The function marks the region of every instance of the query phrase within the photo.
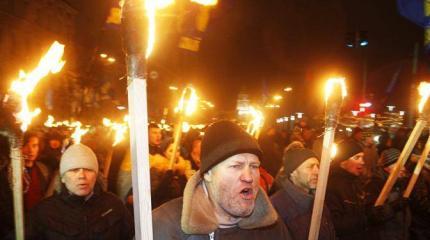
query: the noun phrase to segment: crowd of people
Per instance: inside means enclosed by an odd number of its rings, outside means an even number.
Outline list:
[[[315,129],[301,121],[292,131],[280,130],[275,126],[267,126],[257,139],[249,134],[236,122],[221,120],[207,126],[203,131],[193,130],[186,133],[176,150],[172,134],[152,122],[148,127],[152,214],[154,239],[308,239],[316,187],[318,179],[323,135],[323,129]],[[26,239],[132,239],[134,235],[133,212],[133,191],[131,182],[131,163],[128,143],[116,148],[110,169],[106,171],[107,148],[99,135],[94,134],[78,144],[69,143],[64,132],[50,129],[43,131],[28,131],[24,134],[21,152],[24,160],[23,179],[23,192]],[[403,194],[428,136],[422,136],[416,145],[407,164],[400,172],[399,177],[384,204],[378,207],[374,205],[408,138],[410,131],[403,128],[388,132],[378,128],[380,136],[377,143],[372,134],[357,127],[348,135],[336,135],[337,151],[331,163],[319,234],[319,239],[370,239],[381,240],[390,239],[419,240],[430,239],[430,164],[425,165],[409,198],[404,198]],[[13,239],[15,234],[12,186],[12,174],[10,144],[6,136],[0,135],[0,238]]]

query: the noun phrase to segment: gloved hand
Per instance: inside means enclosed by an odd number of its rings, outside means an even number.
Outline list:
[[[367,211],[367,215],[368,221],[369,222],[373,224],[381,224],[394,217],[394,211],[392,207],[388,204],[385,204],[381,206],[373,206]]]

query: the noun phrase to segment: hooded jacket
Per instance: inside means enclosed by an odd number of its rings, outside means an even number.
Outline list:
[[[178,198],[166,203],[153,211],[153,226],[154,240],[181,239],[186,240],[223,239],[221,240],[240,239],[252,240],[263,239],[268,239],[272,240],[281,239],[291,239],[289,232],[276,213],[267,196],[262,189],[258,190],[254,211],[249,217],[241,220],[236,227],[219,229],[213,206],[202,185],[202,179],[198,171],[188,182],[185,189],[183,198]]]
[[[295,240],[304,240],[308,239],[310,224],[311,221],[314,197],[300,189],[289,180],[285,178],[286,179],[279,179],[278,183],[283,187],[273,195],[271,197],[273,205],[286,225]],[[330,218],[330,212],[324,205],[324,210],[322,216],[319,237],[320,240],[334,240],[336,237],[334,226]]]

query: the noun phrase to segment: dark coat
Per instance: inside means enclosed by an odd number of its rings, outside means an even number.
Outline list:
[[[410,207],[412,214],[412,221],[410,231],[411,239],[418,240],[426,240],[430,239],[430,170],[423,168],[420,176],[412,193],[410,203]]]
[[[65,189],[60,194],[47,198],[41,202],[31,211],[26,230],[26,239],[35,240],[42,240],[81,239],[132,239],[133,235],[132,220],[127,210],[120,200],[111,193],[104,192],[97,186],[93,195],[87,200],[81,197],[69,194]]]
[[[334,166],[331,170],[331,173],[328,180],[325,203],[330,211],[332,220],[335,227],[337,237],[341,240],[347,240],[364,239],[369,240],[374,239],[378,239],[378,232],[372,226],[368,224],[366,212],[370,204],[365,200],[369,197],[360,178],[351,174],[338,166]]]
[[[219,228],[214,212],[213,207],[202,186],[201,179],[198,171],[188,182],[184,193],[184,197],[175,199],[164,204],[153,211],[153,224],[154,240],[162,240],[175,239],[192,240],[217,239],[228,240],[235,239],[258,240],[267,239],[271,240],[284,239],[289,240],[291,237],[286,227],[278,217],[269,200],[261,188],[257,196],[255,209],[250,217],[242,219],[236,227],[225,229]]]
[[[11,171],[8,166],[0,170],[0,227],[0,239],[7,239],[7,235],[13,234],[14,230],[14,223],[13,200],[13,196],[9,177],[10,171]]]
[[[304,192],[287,179],[283,179],[280,184],[283,187],[271,197],[272,203],[289,230],[294,240],[307,240],[308,238],[312,213],[314,198],[315,197]],[[330,218],[330,213],[326,207],[324,207],[320,228],[319,239],[322,240],[334,240],[336,237],[334,226]]]

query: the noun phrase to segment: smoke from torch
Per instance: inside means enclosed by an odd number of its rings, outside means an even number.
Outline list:
[[[34,117],[40,114],[41,110],[37,108],[33,111],[30,110],[28,103],[28,97],[32,92],[39,82],[39,81],[50,73],[56,74],[61,70],[65,63],[62,58],[64,51],[64,46],[56,41],[51,45],[48,51],[41,59],[37,67],[31,72],[27,74],[22,69],[20,71],[18,79],[12,82],[11,91],[18,95],[20,99],[21,109],[16,115],[17,122],[21,123],[21,130],[26,131],[31,122]]]

